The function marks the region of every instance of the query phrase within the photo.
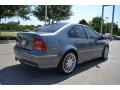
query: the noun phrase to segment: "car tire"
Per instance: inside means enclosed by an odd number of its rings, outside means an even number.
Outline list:
[[[103,51],[102,55],[102,59],[107,60],[108,58],[109,48],[110,47],[106,46]]]
[[[58,66],[58,70],[57,68],[58,72],[59,72],[63,74],[69,74],[73,72],[76,66],[77,60],[76,54],[72,52],[67,52],[62,58]]]

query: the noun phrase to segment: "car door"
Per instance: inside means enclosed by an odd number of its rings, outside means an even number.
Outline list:
[[[91,28],[87,26],[85,26],[85,29],[87,33],[89,40],[89,45],[90,43],[89,48],[89,49],[91,52],[91,57],[89,58],[93,59],[99,57],[101,57],[104,45],[103,46],[102,40],[99,39],[99,36],[96,31]]]
[[[68,38],[72,45],[73,45],[77,48],[78,52],[78,63],[81,63],[87,61],[85,60],[89,60],[90,55],[89,51],[88,53],[89,41],[87,35],[82,25],[76,25],[72,27],[68,32],[68,37],[70,38]]]

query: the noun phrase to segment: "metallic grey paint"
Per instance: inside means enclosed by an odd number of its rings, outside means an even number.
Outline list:
[[[69,38],[67,32],[75,25],[80,25],[82,24],[67,24],[55,32],[51,33],[44,33],[30,32],[18,33],[18,37],[21,37],[29,42],[28,47],[22,47],[16,44],[14,48],[15,56],[17,59],[18,60],[25,60],[36,63],[38,68],[48,68],[57,67],[60,61],[64,54],[70,50],[74,50],[77,54],[78,56],[78,60],[77,62],[78,64],[95,58],[100,57],[101,57],[105,46],[109,46],[108,41],[103,39],[101,40],[96,40],[90,39],[88,36],[86,39],[76,38]],[[34,39],[34,37],[42,37],[47,47],[47,51],[45,52],[34,50],[33,51],[31,47],[31,43]],[[85,25],[83,25],[81,26],[85,27]],[[88,34],[86,30],[85,29],[87,35]],[[33,66],[30,64],[29,64],[29,65]],[[28,64],[27,62],[26,64]]]

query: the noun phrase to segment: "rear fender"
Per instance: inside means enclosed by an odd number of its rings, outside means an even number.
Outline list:
[[[78,52],[77,48],[71,45],[68,45],[68,46],[61,48],[60,47],[59,55],[58,55],[60,60],[61,60],[64,55],[69,51],[75,51],[77,54],[78,57]],[[59,61],[59,62],[60,62],[61,61]]]

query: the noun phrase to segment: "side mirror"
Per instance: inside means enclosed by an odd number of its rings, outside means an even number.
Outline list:
[[[107,39],[105,37],[101,35],[98,39],[100,40]]]

